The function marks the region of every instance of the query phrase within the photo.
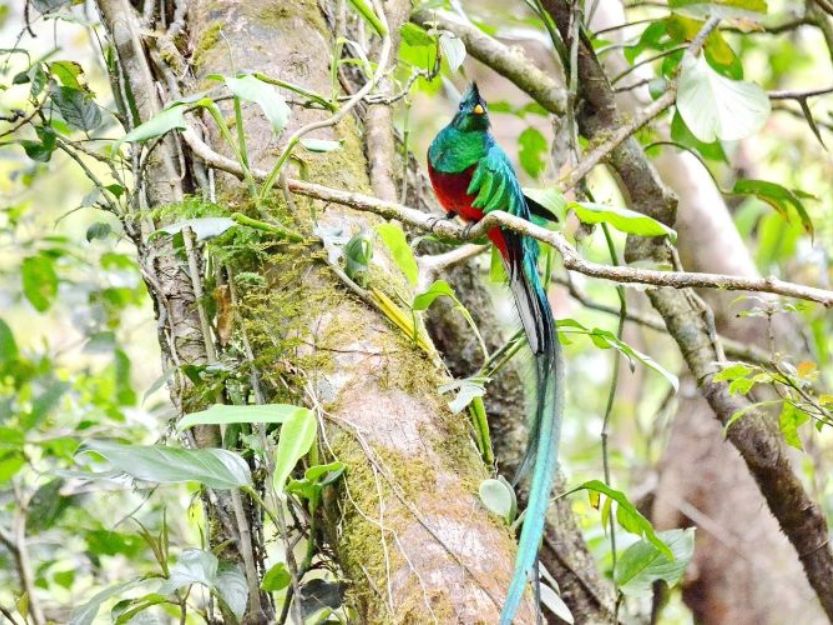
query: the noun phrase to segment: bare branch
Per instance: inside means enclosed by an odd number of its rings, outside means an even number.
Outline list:
[[[590,276],[619,282],[680,289],[699,287],[769,293],[816,302],[828,307],[833,307],[833,291],[786,282],[774,277],[755,278],[706,273],[695,273],[642,269],[624,266],[610,266],[584,260],[560,233],[548,230],[523,219],[501,211],[492,212],[470,229],[448,221],[437,222],[434,216],[394,202],[388,202],[360,193],[340,190],[298,180],[287,179],[288,189],[294,193],[374,213],[389,219],[396,219],[412,226],[458,240],[472,240],[484,236],[492,227],[503,227],[551,245],[562,257],[565,268]],[[185,130],[182,136],[195,153],[212,166],[238,176],[244,175],[238,163],[213,151],[210,147],[197,138],[193,131]],[[255,178],[263,178],[268,174],[258,170],[251,170]]]

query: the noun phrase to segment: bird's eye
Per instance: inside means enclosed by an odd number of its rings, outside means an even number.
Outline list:
[[[473,113],[477,115],[481,115],[485,113],[485,109],[484,108],[481,104],[477,104],[473,109]]]

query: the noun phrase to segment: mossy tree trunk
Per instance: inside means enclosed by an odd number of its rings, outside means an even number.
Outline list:
[[[448,378],[438,359],[428,356],[376,310],[352,294],[326,264],[326,253],[318,244],[253,243],[251,249],[218,250],[216,266],[200,266],[199,277],[188,273],[195,268],[178,260],[171,245],[148,244],[148,234],[160,224],[147,224],[133,233],[159,315],[163,352],[174,367],[211,364],[214,358],[239,367],[240,377],[255,376],[262,400],[291,401],[315,407],[321,417],[320,455],[346,463],[346,475],[321,519],[334,559],[348,582],[347,597],[362,623],[495,622],[512,570],[514,543],[509,527],[485,510],[477,498],[478,484],[489,475],[471,438],[467,417],[451,414],[436,388]],[[144,36],[148,26],[128,0],[101,0],[102,13],[117,46],[126,83],[139,101],[136,123],[147,120],[178,90],[196,92],[217,85],[208,76],[256,70],[326,95],[331,91],[332,27],[314,0],[288,2],[212,0],[189,2],[187,17],[172,42]],[[378,217],[283,194],[279,187],[257,208],[244,184],[219,172],[216,176],[216,203],[226,215],[236,211],[277,222],[303,233],[340,232],[348,236],[374,227]],[[339,150],[320,154],[298,150],[291,173],[336,188],[370,192],[361,125],[350,114],[335,125],[318,130],[311,137],[342,142]],[[181,144],[160,142],[146,171],[146,208],[160,210],[198,190],[202,164]],[[247,152],[252,167],[270,170],[290,133],[308,122],[326,119],[328,112],[293,106],[288,127],[278,139],[258,109],[244,105]],[[255,516],[250,550],[239,539],[245,535],[228,505],[211,497],[207,506],[220,505],[210,538],[213,545],[229,543],[231,556],[245,563],[247,550],[262,568],[264,548]],[[228,388],[210,391],[179,376],[172,389],[177,407],[185,411],[218,398],[230,400]],[[382,262],[371,274],[371,283],[392,297],[410,298],[409,285],[390,261]],[[270,622],[268,598],[262,597],[263,611],[248,610],[246,622]],[[193,443],[200,445],[220,445],[219,431],[203,430]],[[165,43],[175,43],[189,61],[182,67]],[[207,139],[221,153],[225,148],[208,122]],[[200,305],[212,317],[210,331],[200,316]],[[222,312],[229,291],[235,310]],[[233,107],[226,101],[222,112],[233,121]],[[199,301],[193,288],[203,280],[204,294]],[[168,219],[194,216],[167,210]],[[532,622],[531,609],[516,622]]]

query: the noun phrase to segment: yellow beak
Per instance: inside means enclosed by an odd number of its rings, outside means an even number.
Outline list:
[[[473,113],[477,115],[481,115],[485,113],[485,110],[483,106],[479,104],[477,104],[473,109]]]

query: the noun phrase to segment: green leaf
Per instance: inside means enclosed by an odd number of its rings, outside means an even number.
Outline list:
[[[787,444],[799,450],[803,450],[803,443],[797,429],[810,419],[809,415],[789,401],[784,401],[782,409],[779,418],[779,428]]]
[[[236,616],[238,620],[242,619],[245,613],[248,602],[248,588],[245,576],[238,565],[231,563],[221,563],[219,569],[214,586],[215,592],[231,612]]]
[[[261,582],[261,589],[268,592],[280,591],[289,586],[291,582],[291,576],[284,563],[280,562],[271,567],[265,574]]]
[[[384,223],[376,226],[375,229],[391,253],[393,258],[397,265],[411,284],[416,286],[418,278],[418,267],[412,250],[408,244],[404,231],[399,225],[392,223]]]
[[[297,463],[310,449],[315,441],[317,430],[317,421],[314,413],[307,409],[303,409],[295,412],[281,427],[277,446],[273,482],[278,493],[283,493],[286,481]]]
[[[207,551],[196,549],[186,549],[177,561],[170,569],[168,579],[163,582],[158,591],[161,594],[169,595],[193,584],[200,584],[209,588],[238,619],[242,618],[246,608],[248,597],[248,590],[245,577],[236,564],[220,563],[215,555]]]
[[[481,482],[479,489],[479,495],[482,502],[488,510],[501,517],[511,523],[517,512],[517,500],[513,489],[506,481],[501,478],[499,479],[487,479]]]
[[[141,124],[128,133],[117,142],[115,148],[117,149],[120,144],[124,142],[134,142],[141,143],[163,135],[175,129],[184,129],[188,127],[184,115],[184,106],[177,104],[169,107],[163,110],[147,121]]]
[[[384,37],[387,33],[387,29],[383,23],[376,14],[371,5],[367,0],[349,0],[350,3],[357,12],[368,22],[378,35]]]
[[[0,317],[0,364],[8,364],[13,362],[18,359],[19,354],[17,345],[12,331],[9,325]]]
[[[178,422],[177,427],[180,431],[199,425],[226,425],[240,423],[284,423],[294,416],[298,411],[307,411],[306,408],[285,404],[273,404],[244,406],[216,404],[205,410],[186,415]]]
[[[660,374],[671,384],[676,392],[679,388],[679,382],[678,377],[667,370],[649,356],[637,350],[617,337],[613,332],[598,328],[589,329],[573,319],[558,319],[557,326],[561,335],[574,333],[587,335],[596,346],[605,349],[613,348],[626,357],[633,370],[635,360],[639,362]]]
[[[416,47],[434,47],[437,41],[427,32],[419,26],[411,22],[406,22],[400,29],[400,33],[403,40],[408,45]]]
[[[38,312],[44,312],[50,308],[58,292],[58,277],[54,268],[54,262],[52,258],[43,254],[24,258],[21,269],[21,276],[23,293],[27,299]]]
[[[759,18],[767,13],[768,9],[766,0],[713,0],[709,1],[699,0],[669,0],[668,4],[670,8],[681,11],[698,18],[703,18],[707,16],[715,16],[725,18],[741,17],[752,18]]]
[[[440,34],[439,42],[442,55],[447,60],[451,73],[456,72],[462,65],[466,57],[466,49],[462,40],[452,33],[444,32]]]
[[[86,242],[91,242],[96,239],[106,239],[112,231],[112,228],[108,222],[95,222],[87,228],[85,236]]]
[[[53,87],[50,93],[50,97],[60,112],[65,121],[73,128],[89,133],[96,129],[101,123],[102,119],[100,109],[90,94],[85,91],[65,86]]]
[[[798,191],[794,191],[772,182],[760,180],[738,180],[731,191],[736,194],[753,195],[773,207],[786,221],[790,221],[790,207],[794,208],[805,231],[812,237],[814,236],[814,227],[811,219],[799,196],[804,194]]]
[[[506,284],[508,280],[503,260],[497,247],[491,246],[489,277],[490,282],[494,284]]]
[[[647,215],[623,208],[588,202],[571,202],[567,204],[567,209],[574,211],[579,219],[586,223],[607,223],[619,231],[644,237],[667,236],[671,242],[675,242],[677,237],[676,231]]]
[[[239,98],[257,104],[270,122],[275,133],[281,132],[287,124],[291,112],[283,97],[275,86],[266,83],[251,75],[244,75],[239,77],[225,77],[225,82],[233,94]]]
[[[115,468],[140,480],[162,483],[172,483],[193,481],[201,483],[211,488],[222,489],[240,488],[251,485],[251,477],[248,465],[237,453],[223,449],[206,448],[202,449],[185,449],[157,446],[128,445],[105,441],[88,441],[81,451],[91,450],[105,457]]]
[[[603,494],[617,502],[619,508],[626,511],[620,518],[617,511],[617,520],[627,519],[623,528],[644,538],[656,550],[670,559],[674,558],[673,552],[657,534],[651,524],[627,498],[623,492],[614,489],[597,480],[590,480],[568,492],[572,493],[582,489]]]
[[[652,584],[660,579],[672,587],[680,581],[693,555],[694,547],[694,527],[683,530],[669,530],[659,534],[669,553],[659,549],[651,542],[641,540],[624,551],[618,559],[614,573],[614,579],[623,593],[630,596],[649,595],[652,591]]]
[[[444,280],[437,280],[424,292],[415,296],[412,307],[415,311],[423,311],[428,309],[438,297],[446,296],[451,298],[457,303],[456,294],[451,286]]]
[[[303,147],[311,152],[324,153],[336,150],[342,148],[342,141],[325,140],[321,139],[307,138],[303,138],[299,141]]]
[[[693,58],[686,54],[683,59],[677,98],[677,109],[694,136],[705,143],[712,143],[715,139],[730,140],[739,140],[754,134],[764,125],[771,111],[771,104],[766,92],[753,83],[731,80],[715,72],[703,57]]]
[[[523,190],[524,195],[536,202],[550,212],[557,219],[563,223],[566,214],[567,202],[562,193],[553,187],[537,188],[524,187]]]
[[[86,87],[79,78],[83,77],[84,72],[82,67],[78,62],[67,60],[60,60],[48,64],[49,71],[60,81],[63,86],[78,90],[85,90]]]
[[[345,273],[361,287],[367,287],[369,279],[369,265],[373,256],[373,246],[371,238],[366,231],[359,231],[344,245],[343,254],[345,262]]]
[[[523,169],[533,178],[538,178],[546,167],[545,155],[548,149],[548,145],[546,139],[540,131],[533,127],[528,127],[522,132],[518,138],[519,148],[519,161]]]
[[[96,594],[87,602],[75,608],[71,614],[68,625],[92,625],[100,609],[102,603],[142,583],[145,580],[133,580],[128,582],[123,583],[112,586]]]
[[[679,113],[679,111],[675,111],[671,125],[671,137],[674,142],[697,151],[703,158],[728,163],[722,144],[718,140],[711,143],[705,143],[696,138],[688,128]]]

